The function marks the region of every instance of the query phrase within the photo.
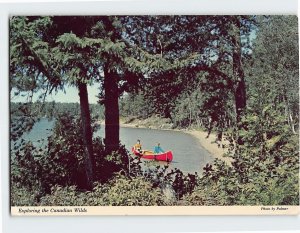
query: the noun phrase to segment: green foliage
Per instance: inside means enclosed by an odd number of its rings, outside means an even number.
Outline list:
[[[150,117],[153,111],[151,107],[152,106],[150,102],[146,100],[143,93],[139,91],[139,93],[133,95],[133,94],[124,95],[123,98],[119,101],[120,111],[120,115],[123,117],[136,117],[144,119]]]
[[[51,18],[49,17],[17,17],[15,16],[10,19],[10,85],[20,91],[31,91],[32,94],[42,89],[44,91],[39,98],[43,98],[44,94],[51,90],[60,88],[60,81],[58,73],[54,67],[58,64],[53,61],[53,54],[51,52],[51,48],[47,42],[42,40],[42,38],[48,30],[52,23]]]
[[[36,121],[35,119],[30,117],[25,116],[21,116],[19,117],[12,117],[10,123],[10,129],[11,127],[10,134],[11,144],[14,143],[14,147],[15,147],[18,145],[14,142],[21,138],[22,135],[26,132],[30,131]]]
[[[140,177],[131,179],[127,177],[118,175],[114,179],[103,185],[99,184],[96,184],[92,192],[81,192],[77,190],[75,186],[67,187],[63,188],[59,186],[54,186],[50,195],[47,195],[41,198],[41,205],[56,205],[79,206],[97,206],[101,205],[110,206],[146,206],[163,205],[165,201],[161,192],[158,188],[152,188],[151,184]]]
[[[17,184],[14,183],[11,187],[10,195],[11,205],[12,206],[35,206],[38,204],[39,200],[40,194],[38,190],[31,190],[22,185],[21,183]]]
[[[35,146],[30,142],[21,141],[22,145],[19,145],[17,149],[12,151],[11,174],[11,179],[12,185],[21,187],[29,192],[35,191],[41,196],[50,192],[52,187],[56,185],[63,186],[77,186],[79,189],[85,186],[84,174],[85,170],[84,159],[84,151],[83,138],[81,128],[81,120],[74,116],[69,114],[62,114],[57,118],[51,135],[46,139],[39,139],[40,145]],[[128,152],[124,146],[120,146],[118,150],[106,156],[102,139],[97,137],[93,139],[93,144],[95,163],[95,180],[105,182],[110,179],[117,172],[121,171],[128,172]],[[94,130],[97,130],[98,125],[94,125]],[[11,191],[16,191],[16,188]]]
[[[168,204],[171,205],[175,203],[182,198],[182,196],[193,191],[197,184],[198,177],[198,173],[192,174],[185,174],[177,168],[170,170],[168,169],[168,165],[162,166],[157,165],[154,161],[150,161],[144,164],[144,169],[142,169],[142,175],[145,179],[153,184],[153,187],[159,187],[165,194],[166,201],[168,201]]]
[[[174,123],[176,127],[183,128],[191,128],[192,126],[201,127],[201,125],[200,121],[202,113],[201,109],[203,105],[203,97],[200,91],[196,89],[196,90],[189,94],[189,93],[185,92],[182,94],[177,98],[175,107],[173,111],[172,112],[172,120]]]
[[[77,190],[76,186],[71,186],[63,187],[56,185],[51,188],[51,194],[46,195],[42,197],[40,202],[39,205],[52,206],[77,206],[88,205],[89,203],[87,196],[91,193],[86,191],[86,195],[84,195],[77,191]]]
[[[56,184],[64,186],[71,185],[84,186],[83,179],[85,170],[84,165],[84,150],[82,133],[80,127],[81,121],[73,116],[68,114],[63,114],[57,119],[51,136],[46,139],[40,139],[40,147],[35,146],[30,142],[24,143],[18,149],[12,152],[12,169],[11,173],[12,177],[12,183],[22,183],[24,187],[30,187],[34,184],[38,186],[41,192],[49,193],[52,186]],[[95,151],[95,159],[103,159],[104,153],[103,145],[100,139],[96,138],[94,141],[96,150]]]
[[[204,176],[200,179],[194,192],[188,195],[183,198],[185,204],[194,205],[299,205],[299,160],[298,155],[299,143],[296,136],[291,133],[290,129],[285,123],[284,119],[275,110],[270,107],[265,107],[263,112],[257,112],[257,110],[249,110],[242,120],[243,129],[237,131],[229,135],[234,138],[238,134],[242,139],[243,145],[232,144],[229,151],[228,155],[234,159],[231,165],[227,165],[223,161],[215,160],[214,166],[207,165],[204,169]]]
[[[151,184],[140,177],[138,178],[130,179],[123,177],[117,177],[112,181],[111,185],[112,184],[107,193],[103,198],[105,203],[108,205],[118,206],[122,205],[137,206],[143,206],[164,205],[164,199],[160,189],[156,188],[153,188]]]
[[[247,76],[248,106],[247,110],[239,125],[227,130],[226,137],[231,142],[228,155],[234,159],[233,164],[229,166],[216,160],[214,166],[206,165],[204,175],[200,180],[197,187],[193,193],[183,198],[185,204],[196,205],[299,205],[299,160],[298,156],[299,146],[299,139],[296,133],[298,113],[293,104],[298,103],[298,55],[297,18],[293,16],[273,16],[259,19],[258,30],[253,52],[252,61],[245,59]],[[236,143],[239,139],[241,143]]]
[[[270,17],[260,17],[258,20],[259,26],[259,30],[255,41],[252,59],[248,63],[246,71],[247,71],[248,93],[249,91],[249,104],[253,107],[258,108],[262,111],[265,106],[274,105],[271,107],[280,111],[279,115],[284,116],[294,134],[298,129],[299,109],[299,61],[298,57],[299,53],[298,30],[297,27],[298,21],[296,16],[272,16]]]
[[[24,118],[26,117],[31,120],[35,121],[37,119],[44,117],[51,119],[56,118],[65,113],[75,116],[80,116],[80,107],[79,103],[67,103],[53,102],[55,101],[49,102],[45,102],[35,101],[37,102],[28,103],[16,102],[12,102],[10,107],[12,119],[22,119],[18,122],[24,122]],[[90,104],[89,106],[91,113],[92,118],[95,118],[100,120],[104,118],[104,110],[102,105],[96,104]],[[14,128],[11,132],[15,132]],[[27,131],[29,130],[24,130]]]
[[[125,147],[124,145],[119,145],[118,151],[114,151],[110,154],[101,157],[99,156],[95,158],[97,158],[96,165],[97,163],[96,172],[97,174],[99,170],[99,176],[98,174],[99,179],[103,182],[105,182],[112,178],[115,174],[116,173],[121,171],[127,174],[128,174],[129,162],[130,162],[129,153]]]

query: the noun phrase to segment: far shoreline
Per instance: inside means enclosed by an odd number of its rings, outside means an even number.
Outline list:
[[[219,159],[223,161],[227,164],[230,165],[232,161],[232,159],[223,155],[229,150],[227,148],[223,148],[219,147],[218,146],[214,141],[216,137],[215,133],[211,133],[209,138],[207,138],[207,132],[206,132],[202,130],[197,130],[193,129],[191,130],[187,129],[179,130],[181,129],[162,128],[151,126],[138,125],[135,123],[125,123],[122,119],[119,123],[120,127],[127,128],[132,128],[149,129],[158,130],[169,131],[173,131],[185,133],[190,135],[195,138],[204,149],[208,151],[211,156],[216,159]],[[103,121],[102,122],[98,122],[99,124],[104,125],[105,125]],[[224,144],[224,139],[223,142]]]

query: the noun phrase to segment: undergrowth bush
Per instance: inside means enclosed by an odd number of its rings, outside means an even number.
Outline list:
[[[52,187],[56,185],[63,186],[75,186],[79,189],[85,187],[84,145],[80,119],[69,114],[61,114],[57,119],[53,128],[52,133],[48,138],[40,138],[38,146],[29,141],[27,142],[23,139],[16,149],[11,151],[11,187],[22,187],[30,192],[33,190],[38,190],[36,195],[37,197],[50,193]],[[109,180],[115,172],[126,169],[128,165],[128,157],[127,152],[124,146],[120,146],[119,150],[109,155],[106,154],[103,143],[101,138],[95,137],[93,140],[93,144],[95,163],[95,180],[102,182]],[[93,131],[97,130],[96,124],[94,124]],[[11,189],[13,193],[17,189]]]
[[[75,186],[66,187],[54,186],[50,195],[47,195],[41,198],[41,205],[57,205],[80,206],[84,205],[91,206],[142,206],[165,205],[164,198],[159,188],[153,188],[151,183],[146,181],[141,177],[136,178],[132,178],[132,179],[122,175],[117,175],[116,177],[105,184],[95,184],[93,191],[89,192],[81,192],[77,190]]]

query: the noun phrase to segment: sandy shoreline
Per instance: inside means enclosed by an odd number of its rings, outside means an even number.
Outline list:
[[[203,148],[204,148],[214,157],[224,161],[228,164],[230,164],[232,160],[232,159],[228,157],[224,157],[223,155],[227,152],[227,148],[222,148],[217,146],[219,145],[216,143],[215,142],[216,135],[212,133],[211,134],[209,138],[205,138],[207,137],[207,132],[196,130],[186,130],[188,131],[183,131],[195,137],[199,142]]]
[[[219,145],[215,142],[216,135],[212,133],[211,133],[209,138],[205,138],[207,137],[207,132],[202,131],[198,130],[188,130],[168,129],[164,129],[152,127],[148,129],[152,129],[165,130],[174,131],[178,131],[189,134],[195,138],[196,138],[203,148],[207,150],[214,158],[217,158],[222,160],[229,164],[231,163],[232,159],[227,157],[224,157],[223,154],[227,152],[227,151],[226,147],[225,149],[217,146]],[[120,122],[120,127],[134,128],[147,128],[149,127],[139,126],[137,127],[136,124],[131,124]]]

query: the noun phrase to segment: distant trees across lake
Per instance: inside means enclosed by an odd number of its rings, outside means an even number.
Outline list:
[[[11,114],[12,117],[19,116],[19,117],[23,117],[27,115],[27,108],[30,108],[36,118],[40,118],[44,117],[50,119],[56,118],[60,115],[58,114],[68,113],[75,116],[79,116],[80,114],[80,107],[79,103],[66,103],[56,102],[52,101],[54,102],[35,102],[31,103],[17,102],[11,102],[10,108]],[[101,105],[97,104],[89,104],[89,109],[90,107],[92,117],[95,118],[94,117],[100,120],[105,118],[104,117],[104,109]]]

